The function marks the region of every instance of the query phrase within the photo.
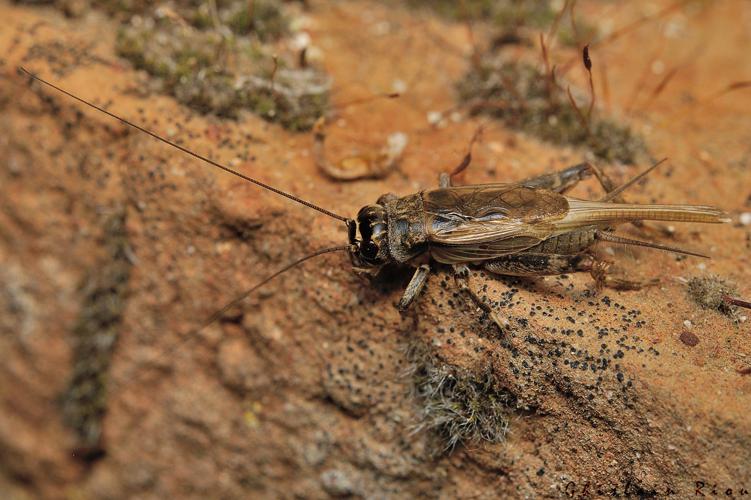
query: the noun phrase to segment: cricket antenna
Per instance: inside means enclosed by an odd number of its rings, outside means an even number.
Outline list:
[[[312,258],[328,253],[350,250],[351,245],[344,245],[321,249],[317,250],[294,261],[279,269],[252,287],[241,294],[211,315],[207,319],[202,325],[193,331],[189,337],[199,332],[219,319],[230,309],[241,302],[254,292],[278,276]]]
[[[184,336],[171,345],[167,346],[156,356],[158,360],[176,351],[188,342],[196,338],[199,333],[218,320],[229,310],[244,300],[253,293],[280,275],[301,264],[313,258],[329,253],[351,250],[351,245],[330,247],[317,250],[293,261],[269,275],[249,289],[245,291],[208,317],[200,326],[196,327],[190,331]],[[127,382],[131,381],[130,371],[123,379]]]
[[[79,97],[35,75],[23,67],[18,67],[19,71],[24,73],[30,78],[50,87],[67,96],[81,103],[105,114],[162,142],[208,164],[272,192],[296,202],[333,218],[345,222],[349,228],[351,224],[351,219],[341,216],[307,201],[257,180],[199,154],[165,138],[137,124],[130,121]]]

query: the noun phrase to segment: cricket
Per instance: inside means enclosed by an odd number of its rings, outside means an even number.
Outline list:
[[[203,326],[207,326],[236,304],[280,274],[314,257],[336,251],[348,251],[355,272],[375,274],[386,265],[394,263],[403,264],[425,259],[452,266],[458,277],[464,273],[467,265],[480,266],[493,274],[528,277],[589,272],[599,286],[634,289],[646,284],[609,276],[607,262],[595,258],[589,250],[599,241],[644,247],[701,257],[706,256],[685,249],[626,238],[613,233],[616,226],[625,222],[668,221],[692,223],[722,223],[730,220],[722,210],[711,206],[618,203],[618,196],[666,160],[660,161],[621,186],[611,189],[612,183],[593,163],[582,163],[556,173],[530,178],[522,182],[456,186],[451,179],[471,164],[471,150],[451,173],[441,174],[438,188],[407,195],[384,194],[373,204],[364,206],[353,220],[268,185],[196,153],[120,116],[114,114],[43,79],[23,68],[18,69],[27,76],[207,164],[345,223],[348,235],[348,244],[318,250],[295,261],[272,274],[212,315]],[[430,271],[430,263],[420,263],[396,307],[403,310],[410,307],[423,289]],[[592,201],[568,197],[564,194],[589,175],[595,175],[607,193],[601,199]],[[464,283],[462,287],[477,301],[476,295]],[[478,307],[487,307],[478,300]]]

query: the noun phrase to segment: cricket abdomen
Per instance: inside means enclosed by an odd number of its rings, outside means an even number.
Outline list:
[[[565,233],[551,237],[530,248],[525,250],[524,253],[539,254],[556,254],[569,255],[576,254],[590,247],[595,242],[596,228],[586,228],[584,229]]]

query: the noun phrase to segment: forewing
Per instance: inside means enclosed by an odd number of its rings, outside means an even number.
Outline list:
[[[547,236],[551,223],[564,217],[568,210],[568,203],[565,197],[550,191],[530,188],[514,184],[488,184],[476,186],[464,186],[428,191],[423,194],[430,243],[456,245],[494,242],[522,236],[541,239]]]
[[[431,255],[439,262],[452,264],[456,263],[477,262],[488,260],[522,251],[526,249],[534,246],[542,241],[541,238],[525,236],[517,236],[492,242],[478,243],[470,243],[458,245],[431,245]]]

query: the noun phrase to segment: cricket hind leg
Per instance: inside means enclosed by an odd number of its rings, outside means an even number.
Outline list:
[[[642,280],[631,280],[612,274],[610,270],[611,263],[598,259],[589,253],[582,253],[570,255],[558,254],[526,254],[522,253],[508,256],[488,261],[484,264],[485,269],[495,274],[511,276],[529,277],[546,276],[584,272],[588,272],[594,280],[596,289],[609,288],[624,290],[636,290],[659,283],[658,279]]]
[[[521,184],[529,187],[547,189],[563,194],[591,175],[594,175],[607,195],[619,188],[613,180],[603,172],[600,168],[589,162],[584,162],[550,174],[546,174],[521,181]],[[643,221],[632,221],[631,224],[643,230],[644,226]],[[622,196],[619,194],[611,200],[615,202],[625,202]]]
[[[594,175],[606,193],[609,193],[617,188],[616,184],[598,167],[588,162],[584,162],[560,171],[530,178],[524,180],[519,183],[529,187],[547,189],[561,193],[565,193],[590,175]],[[449,173],[441,173],[439,177],[439,187],[443,189],[452,187],[454,178],[469,167],[472,159],[472,150],[475,143],[480,137],[482,133],[482,127],[478,127],[471,140],[467,152],[460,163]]]
[[[584,253],[571,255],[520,253],[506,256],[485,262],[483,267],[492,273],[501,275],[527,277],[556,275],[580,272],[589,272],[595,264],[595,258],[589,254]]]
[[[603,260],[594,261],[590,274],[594,280],[596,289],[609,288],[619,290],[638,290],[647,287],[659,284],[660,280],[656,278],[641,280],[633,280],[610,273],[611,263]]]
[[[441,173],[439,176],[439,187],[443,189],[448,188],[453,186],[453,178],[467,168],[471,162],[471,146],[469,151],[464,157],[461,163],[455,167],[453,171],[449,173]]]
[[[427,281],[430,272],[430,268],[428,264],[423,264],[418,267],[413,275],[404,292],[402,297],[396,306],[398,310],[403,311],[408,309],[419,295]]]
[[[588,162],[584,162],[559,171],[534,177],[521,181],[520,184],[528,187],[545,189],[557,192],[563,194],[591,175],[594,175],[606,193],[613,191],[616,187],[615,183],[595,165]]]

